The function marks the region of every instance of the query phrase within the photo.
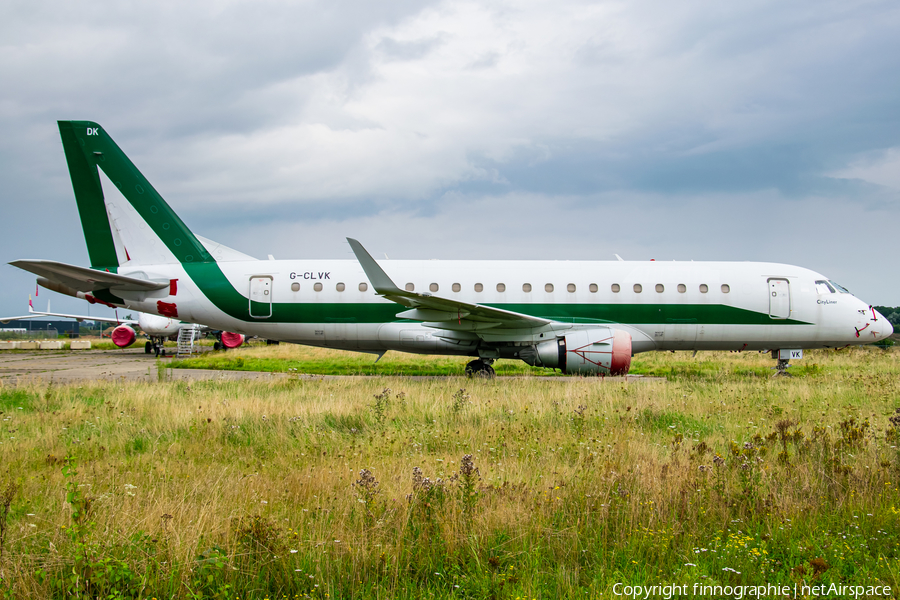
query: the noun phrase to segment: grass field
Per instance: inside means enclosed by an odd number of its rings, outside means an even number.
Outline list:
[[[900,587],[900,352],[864,348],[835,352],[810,352],[791,369],[797,377],[772,379],[768,355],[718,353],[637,355],[633,371],[666,376],[667,381],[612,383],[595,379],[527,377],[484,382],[452,377],[415,381],[398,377],[230,382],[90,383],[67,386],[28,385],[0,388],[0,598],[591,598],[614,597],[615,584],[762,585],[827,584]],[[242,351],[245,359],[301,362],[283,346]],[[443,372],[461,367],[465,360],[400,358]],[[328,359],[322,350],[306,356]],[[350,359],[333,354],[335,365]]]
[[[187,359],[170,361],[168,367],[202,369],[336,375],[379,375],[383,376],[436,375],[460,376],[464,373],[465,365],[472,357],[445,357],[389,352],[376,362],[376,355],[355,352],[330,350],[286,344],[268,346],[258,341],[236,350],[209,352]],[[692,359],[691,353],[668,354],[665,359],[659,359],[664,355],[651,353],[637,356],[632,363],[630,374],[657,376],[700,376],[720,373],[721,367],[718,362],[708,360],[710,353]],[[530,366],[520,360],[502,360],[493,364],[498,375],[536,376],[547,377],[560,375],[558,370]],[[771,376],[774,363],[766,354],[759,360],[743,360],[731,365],[736,375],[753,374],[760,376]],[[804,376],[811,369],[818,369],[811,361],[797,361],[791,367],[793,373]],[[741,356],[758,358],[755,352]]]

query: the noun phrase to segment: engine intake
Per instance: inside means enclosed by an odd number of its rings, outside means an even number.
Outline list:
[[[136,340],[136,333],[133,328],[128,325],[123,324],[116,327],[111,334],[111,338],[113,342],[117,347],[124,348],[129,346]]]
[[[632,354],[632,338],[628,332],[610,328],[591,329],[574,331],[556,339],[540,343],[520,353],[520,358],[530,365],[551,368],[559,368],[564,374],[625,375],[629,371]]]
[[[241,334],[237,333],[229,332],[222,332],[221,337],[221,341],[224,347],[229,349],[233,349],[238,347],[242,345],[245,340],[245,336]]]

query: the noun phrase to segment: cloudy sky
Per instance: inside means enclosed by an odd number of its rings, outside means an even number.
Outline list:
[[[99,121],[194,231],[254,256],[351,258],[345,236],[358,237],[374,255],[395,258],[522,258],[666,260],[743,260],[787,262],[822,271],[873,304],[900,305],[896,227],[900,211],[900,7],[896,1],[719,2],[486,0],[479,2],[428,0],[151,2],[98,0],[86,3],[7,0],[0,28],[0,258],[3,263],[23,257],[89,264],[55,120],[79,119]],[[34,277],[4,264],[0,269],[0,314],[21,314],[34,287]],[[44,291],[35,306],[84,312],[87,304]]]

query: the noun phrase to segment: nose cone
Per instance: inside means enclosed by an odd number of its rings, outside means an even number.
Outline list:
[[[873,324],[875,325],[875,337],[879,341],[893,335],[893,325],[880,313],[876,311],[872,311],[875,313],[876,320]]]

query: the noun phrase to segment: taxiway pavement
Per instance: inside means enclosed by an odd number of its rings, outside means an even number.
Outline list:
[[[0,351],[0,383],[7,385],[34,382],[68,383],[87,380],[127,381],[228,380],[268,380],[293,377],[305,380],[325,380],[366,377],[383,377],[379,375],[361,376],[344,376],[193,369],[172,369],[167,366],[169,358],[158,358],[144,353],[143,348],[132,348],[120,350],[54,351],[21,352],[11,351]],[[598,381],[610,383],[618,382],[665,381],[664,378],[629,375],[624,377],[608,377]],[[443,379],[447,376],[406,376],[410,380]],[[580,379],[565,377],[545,377],[545,381],[566,382]]]

